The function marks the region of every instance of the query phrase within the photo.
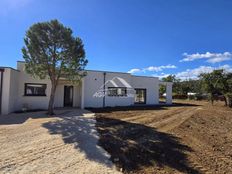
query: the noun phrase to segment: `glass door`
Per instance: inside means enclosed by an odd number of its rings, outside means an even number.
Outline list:
[[[146,89],[135,89],[135,104],[146,104]]]
[[[73,86],[64,86],[64,107],[72,107],[73,105]]]

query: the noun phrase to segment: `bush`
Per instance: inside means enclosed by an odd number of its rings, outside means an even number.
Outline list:
[[[191,100],[195,100],[195,95],[188,95],[188,99]]]
[[[232,107],[232,93],[228,93],[226,96],[228,105],[230,107]]]
[[[187,99],[189,97],[187,95],[183,94],[173,94],[173,99]]]
[[[195,96],[195,100],[207,100],[208,99],[208,95],[204,94],[196,94]]]

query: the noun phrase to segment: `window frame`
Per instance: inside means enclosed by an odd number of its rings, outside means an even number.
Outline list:
[[[24,86],[24,96],[48,96],[46,94],[47,84],[39,83],[25,83]],[[30,85],[44,85],[45,87],[45,93],[43,94],[27,94],[27,86]]]
[[[108,87],[107,90],[107,96],[110,97],[126,97],[127,95],[127,88],[125,87]],[[109,91],[112,89],[117,89],[117,94],[115,95],[109,95]],[[118,89],[125,90],[125,94],[121,95],[118,94]]]
[[[143,90],[144,92],[144,102],[134,102],[134,104],[146,104],[147,102],[147,89],[145,88],[137,88],[133,89],[135,90],[135,95],[136,95],[136,90]],[[136,96],[135,96],[135,97],[136,97]]]

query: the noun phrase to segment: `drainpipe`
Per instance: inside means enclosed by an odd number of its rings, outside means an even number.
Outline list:
[[[103,87],[104,92],[103,101],[103,107],[105,107],[105,94],[106,96],[105,88],[106,74],[106,72],[104,72],[103,75],[103,84],[104,82]]]
[[[1,80],[0,85],[1,83],[0,88],[0,116],[2,112],[2,98],[3,84],[3,77],[4,69],[0,69],[1,75]]]

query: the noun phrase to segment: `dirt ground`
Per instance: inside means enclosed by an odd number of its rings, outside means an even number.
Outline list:
[[[223,103],[217,103],[213,106],[205,102],[182,102],[171,107],[149,107],[121,108],[95,109],[97,122],[97,129],[100,135],[99,145],[103,147],[111,156],[111,159],[117,167],[125,173],[213,173],[232,173],[232,110],[223,106]]]
[[[39,113],[16,114],[0,117],[0,173],[77,173],[101,173],[119,173],[118,171],[125,173],[151,174],[174,173],[232,173],[232,109],[223,107],[223,103],[216,103],[213,107],[205,102],[197,102],[180,101],[173,106],[166,106],[122,108],[110,108],[93,110],[96,114],[96,119],[79,117],[86,114],[76,111],[60,111],[56,117],[47,117],[44,113],[38,112]]]
[[[118,173],[112,162],[109,160],[110,156],[106,152],[106,151],[97,145],[99,138],[95,125],[96,121],[93,114],[82,110],[77,110],[62,110],[56,111],[57,115],[53,117],[49,117],[43,112],[16,114],[9,115],[0,117],[0,173],[13,173],[30,174],[38,173],[40,174],[53,173],[88,174],[99,174]]]

